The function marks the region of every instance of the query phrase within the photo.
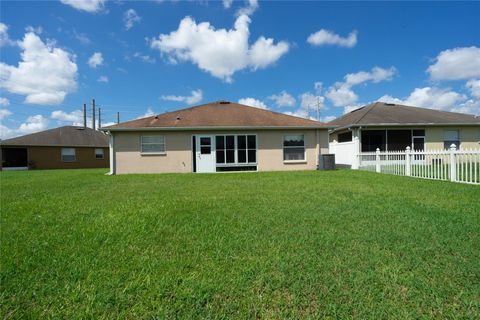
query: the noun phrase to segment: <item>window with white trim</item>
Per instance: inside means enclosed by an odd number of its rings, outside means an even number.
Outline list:
[[[104,152],[103,148],[95,148],[95,159],[104,159]]]
[[[445,130],[444,133],[444,148],[446,149],[450,149],[451,145],[454,144],[458,150],[460,148],[459,131],[457,130]]]
[[[62,148],[61,151],[61,160],[64,162],[72,162],[76,161],[76,152],[75,148]]]
[[[283,145],[284,161],[301,161],[305,160],[305,146],[304,135],[284,135]]]
[[[166,152],[165,137],[160,135],[155,135],[153,136],[141,136],[141,153],[161,154]]]

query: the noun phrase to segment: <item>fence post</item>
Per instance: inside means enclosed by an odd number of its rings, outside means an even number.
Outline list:
[[[405,175],[407,176],[411,176],[411,154],[410,156],[411,151],[409,146],[407,146],[405,156]]]
[[[449,154],[450,152],[450,179],[451,181],[455,181],[457,180],[456,173],[456,159],[455,155],[456,151],[456,147],[453,143],[450,147]]]
[[[376,150],[376,172],[379,173],[381,172],[380,159],[380,150],[378,147]]]
[[[351,168],[352,169],[356,170],[359,169],[360,165],[360,160],[361,162],[360,155],[360,146],[359,142],[358,137],[354,137],[353,141],[354,143],[354,147],[353,160]]]

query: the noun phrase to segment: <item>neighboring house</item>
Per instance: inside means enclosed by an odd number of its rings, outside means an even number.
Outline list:
[[[108,143],[108,137],[102,132],[85,127],[69,126],[65,126],[1,141],[2,165],[2,170],[27,169],[63,169],[86,168],[99,168],[108,167],[109,162]]]
[[[330,131],[329,142],[330,152],[336,154],[336,164],[352,165],[355,155],[361,152],[374,152],[378,148],[382,151],[394,151],[405,150],[407,146],[415,150],[439,150],[448,149],[453,144],[459,149],[480,149],[480,117],[472,115],[435,110],[423,108],[377,102],[372,104],[352,111],[328,123],[336,128]]]
[[[319,122],[225,101],[220,101],[126,122],[103,128],[110,136],[111,174],[139,173],[188,172],[259,171],[288,170],[313,170],[317,168],[318,155],[328,153],[328,126]]]

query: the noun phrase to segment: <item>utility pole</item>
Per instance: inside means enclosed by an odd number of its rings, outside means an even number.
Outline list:
[[[320,121],[320,97],[317,96],[317,121]]]
[[[87,126],[87,118],[86,111],[87,113],[86,109],[87,111],[86,107],[86,103],[84,103],[83,106],[83,112],[84,120],[83,118],[84,122],[83,120],[84,124],[84,128],[88,127]]]
[[[92,127],[95,131],[96,124],[95,126],[95,99],[92,99]]]
[[[98,127],[100,130],[101,126],[101,109],[99,106],[98,111]]]
[[[121,123],[120,122],[120,112],[117,112],[117,124]]]

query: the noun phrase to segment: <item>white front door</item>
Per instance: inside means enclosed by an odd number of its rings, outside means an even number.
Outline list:
[[[215,159],[215,155],[214,136],[208,135],[197,135],[196,138],[196,171],[200,173],[215,172],[216,170]]]

